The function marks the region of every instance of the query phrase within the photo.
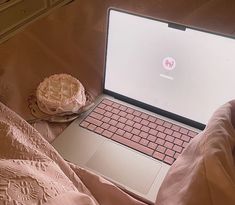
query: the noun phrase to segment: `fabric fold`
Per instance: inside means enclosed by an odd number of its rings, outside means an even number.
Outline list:
[[[209,121],[204,131],[194,138],[192,141],[184,151],[178,158],[169,171],[159,191],[155,205],[171,205],[175,204],[180,205],[219,205],[223,204],[230,205],[235,204],[235,175],[234,154],[235,140],[234,121],[232,120],[235,112],[235,101],[232,101],[220,107],[213,115]]]

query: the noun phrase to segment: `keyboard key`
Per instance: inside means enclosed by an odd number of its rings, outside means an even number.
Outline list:
[[[166,148],[172,149],[174,144],[170,142],[166,141],[164,145]]]
[[[158,133],[159,132],[154,129],[150,129],[149,132],[149,134],[154,135],[154,136],[158,134]]]
[[[112,111],[113,108],[111,106],[107,106],[104,108],[106,111],[110,111],[108,112]]]
[[[163,125],[164,121],[160,119],[157,119],[156,122],[158,125]]]
[[[165,153],[165,154],[169,156],[174,157],[175,153],[176,152],[170,149],[167,149]]]
[[[149,135],[147,138],[149,141],[154,142],[156,141],[157,137],[153,136],[154,135]]]
[[[118,120],[120,116],[116,114],[112,114],[111,119]]]
[[[150,122],[148,125],[148,127],[153,128],[151,129],[156,129],[157,125],[157,124]]]
[[[139,135],[141,138],[145,138],[145,139],[150,135],[148,133],[141,131]]]
[[[131,120],[127,120],[125,124],[130,125],[128,126],[133,126],[135,122]]]
[[[175,138],[169,135],[167,135],[165,139],[170,142],[173,142]]]
[[[188,136],[192,137],[192,138],[196,136],[198,134],[196,132],[190,131],[188,132]]]
[[[132,120],[133,120],[134,116],[135,115],[130,114],[127,114],[126,117],[127,119]]]
[[[133,135],[134,134],[128,133],[130,132],[125,132],[123,136],[124,137],[128,139],[131,139]]]
[[[119,114],[120,116],[124,117],[128,114],[126,112],[122,111],[120,111]]]
[[[158,145],[156,150],[159,152],[163,153],[167,150],[166,149],[164,146]]]
[[[119,109],[122,111],[126,111],[127,109],[127,107],[123,105],[120,105]]]
[[[112,116],[112,112],[107,111],[104,113],[104,117],[105,116],[110,118]]]
[[[149,132],[150,130],[150,128],[146,126],[142,126],[141,129],[141,130],[145,132]]]
[[[153,150],[149,148],[135,142],[128,139],[122,137],[116,134],[114,134],[112,138],[114,140],[130,147],[144,153],[148,155],[152,155],[153,154]]]
[[[161,132],[158,132],[157,135],[157,137],[164,139],[165,139],[166,136],[167,135]]]
[[[183,152],[182,151],[182,147],[178,146],[179,145],[174,145],[173,148],[173,150],[179,153]]]
[[[182,146],[183,148],[187,147],[188,143],[186,142],[184,142]]]
[[[99,114],[95,112],[93,112],[89,115],[92,117],[99,120],[103,118],[103,115]]]
[[[110,118],[108,117],[104,117],[100,120],[105,123],[109,123],[110,122]]]
[[[116,134],[121,135],[119,136],[123,136],[125,132],[124,130],[120,129],[119,128],[116,132]]]
[[[112,113],[117,114],[121,111],[120,110],[115,108],[113,108],[112,111]]]
[[[133,128],[134,127],[128,126],[130,125],[125,125],[125,127],[123,129],[128,132],[131,132]]]
[[[123,129],[125,125],[124,123],[118,122],[116,126],[118,128]]]
[[[89,124],[89,126],[87,128],[92,131],[96,129],[94,128],[98,127],[92,124]]]
[[[138,123],[141,122],[142,119],[139,117],[135,117],[134,116],[133,121]]]
[[[176,125],[174,125],[170,128],[175,131],[179,131],[180,129],[180,127]]]
[[[164,160],[162,159],[166,156],[165,155],[161,153],[156,151],[155,153],[154,151],[153,157],[160,160]]]
[[[189,142],[190,138],[190,137],[186,135],[182,135],[181,139],[184,141]]]
[[[156,143],[159,145],[164,145],[165,142],[166,141],[160,138],[157,138]]]
[[[138,116],[142,115],[141,114],[141,112],[135,110],[133,113],[133,115]]]
[[[157,128],[156,129],[161,132],[162,132],[166,129],[162,126],[157,126]]]
[[[179,132],[186,135],[187,134],[189,130],[188,130],[184,128],[180,128]]]
[[[177,138],[174,140],[175,145],[176,144],[179,145],[179,146],[183,144],[183,141]]]
[[[172,136],[173,136],[180,139],[182,134],[178,132],[173,132]]]
[[[80,126],[85,127],[83,128],[87,128],[89,124],[88,122],[84,121],[83,120],[80,124]]]
[[[164,131],[164,133],[168,135],[172,135],[173,132],[174,131],[168,128],[167,127]]]
[[[174,156],[175,159],[177,159],[180,154],[176,152]]]
[[[140,122],[143,126],[144,124],[146,127],[149,123],[149,121],[144,119]]]
[[[138,123],[135,123],[133,126],[134,128],[139,129],[143,126],[142,125]]]
[[[155,150],[158,145],[156,143],[150,142],[149,141],[148,147],[154,150]]]
[[[100,121],[94,118],[88,116],[85,120],[86,121],[97,126],[100,126],[102,123],[102,121]]]
[[[146,120],[148,118],[148,114],[143,113],[139,116],[142,118]]]
[[[115,133],[116,132],[118,128],[111,125],[108,129],[108,131],[113,132],[111,133]]]
[[[155,122],[156,120],[156,118],[152,116],[149,116],[148,120],[151,122]]]
[[[117,120],[111,119],[109,122],[110,125],[116,126],[118,122]]]
[[[102,109],[104,109],[106,106],[107,105],[101,102],[102,103],[98,104],[97,108],[98,107]]]
[[[173,164],[174,160],[174,158],[169,156],[166,156],[163,161],[171,165]]]
[[[114,103],[110,100],[106,99],[105,99],[101,101],[103,102],[101,103],[103,103],[110,106]]]
[[[94,131],[99,134],[103,134],[101,133],[105,130],[104,129],[100,127],[96,127],[96,129]]]
[[[173,123],[165,122],[164,121],[163,126],[167,128],[171,128],[172,124]]]
[[[141,139],[141,137],[134,135],[133,134],[132,140],[136,142],[139,142]]]
[[[113,133],[107,130],[103,130],[105,131],[101,134],[104,136],[108,138],[111,138],[113,134]]]
[[[147,145],[149,142],[149,141],[145,139],[141,139],[140,142],[140,144],[147,146]]]
[[[112,107],[117,108],[121,107],[120,106],[120,104],[114,102],[112,105]]]
[[[107,129],[111,126],[109,124],[105,123],[104,122],[101,126],[101,128],[106,129]]]
[[[127,108],[126,112],[130,114],[131,114],[135,111],[131,108]]]
[[[131,132],[131,133],[135,135],[139,135],[140,132],[141,131],[135,128],[133,128]]]

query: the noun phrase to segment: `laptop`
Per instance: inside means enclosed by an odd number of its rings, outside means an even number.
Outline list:
[[[57,137],[52,144],[65,159],[106,178],[133,195],[149,203],[154,203],[160,186],[170,167],[188,144],[205,126],[213,112],[221,105],[235,97],[234,89],[235,85],[235,42],[233,38],[186,26],[117,9],[109,8],[108,12],[104,78],[103,94],[96,99],[94,107],[70,124],[61,135]]]

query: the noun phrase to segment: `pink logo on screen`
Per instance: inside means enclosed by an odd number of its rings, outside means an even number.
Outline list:
[[[174,58],[171,57],[167,57],[163,59],[162,63],[163,67],[167,70],[173,70],[176,66],[176,62]]]

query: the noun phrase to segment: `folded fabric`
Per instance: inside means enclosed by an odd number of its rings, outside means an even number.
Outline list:
[[[203,132],[196,136],[173,165],[166,176],[160,189],[156,201],[156,205],[235,205],[235,167],[234,163],[235,155],[235,129],[234,131],[235,123],[235,101],[232,101],[220,107],[211,118]]]
[[[16,114],[1,103],[0,104],[0,204],[13,205],[17,204],[21,205],[44,204],[52,205],[56,204],[83,205],[118,205],[122,204],[135,205],[143,205],[145,204],[133,198],[108,181],[102,178],[65,161],[49,143],[30,125]]]

